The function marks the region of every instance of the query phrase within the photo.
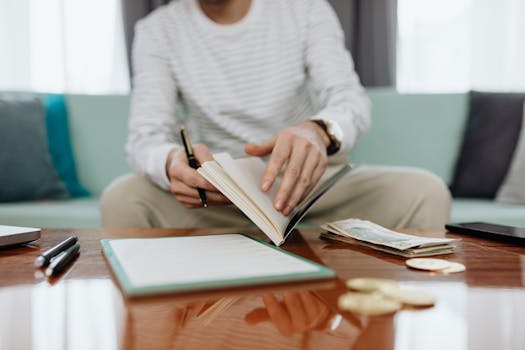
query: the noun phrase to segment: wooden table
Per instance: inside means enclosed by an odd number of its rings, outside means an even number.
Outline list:
[[[525,248],[466,237],[457,253],[445,257],[450,260],[464,263],[467,267],[466,273],[443,275],[412,270],[405,267],[403,258],[348,244],[325,241],[318,238],[319,230],[304,230],[293,235],[283,248],[328,266],[337,272],[338,279],[319,282],[285,284],[254,288],[243,288],[132,299],[123,297],[102,255],[99,240],[110,237],[145,237],[230,232],[240,232],[236,229],[149,230],[133,229],[123,230],[84,229],[80,230],[44,230],[38,246],[0,250],[0,349],[172,349],[217,349],[228,348],[251,349],[290,349],[295,348],[330,349],[525,349]],[[437,304],[431,308],[403,310],[393,315],[377,317],[362,317],[337,310],[337,297],[346,291],[343,281],[353,277],[379,277],[392,278],[407,286],[416,286],[437,295]],[[66,272],[57,278],[48,280],[33,265],[35,256],[71,234],[78,235],[81,247],[81,256]],[[417,232],[424,235],[445,236],[444,232]],[[264,237],[256,230],[241,230],[260,238]]]

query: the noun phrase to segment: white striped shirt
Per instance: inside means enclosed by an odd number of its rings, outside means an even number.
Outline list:
[[[192,142],[206,144],[212,152],[226,151],[235,156],[242,156],[246,143],[258,143],[272,136],[280,130],[310,119],[332,120],[339,124],[344,133],[342,152],[349,150],[370,124],[370,104],[355,72],[350,54],[344,47],[344,36],[336,16],[326,0],[253,0],[248,14],[240,21],[231,25],[222,25],[212,21],[202,11],[196,0],[177,0],[158,9],[139,22],[136,27],[133,51],[133,67],[134,73],[128,143],[126,147],[129,163],[139,173],[147,176],[164,189],[169,189],[169,180],[166,175],[165,164],[169,152],[180,144],[176,124],[181,115],[189,116]]]

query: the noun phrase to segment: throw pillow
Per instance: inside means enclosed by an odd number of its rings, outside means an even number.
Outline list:
[[[88,191],[78,182],[76,171],[76,167],[70,141],[67,110],[64,96],[59,94],[43,95],[43,102],[46,108],[46,124],[49,148],[52,162],[59,176],[64,183],[71,197],[84,197],[89,195]]]
[[[494,198],[508,171],[519,136],[522,122],[522,109],[525,98],[525,94],[470,92],[470,109],[462,147],[456,166],[452,184],[451,191],[454,197],[489,198]]]
[[[496,197],[496,201],[506,204],[525,204],[525,104],[523,107],[523,113],[522,128],[520,134],[520,139],[513,158],[509,172],[503,184],[499,190]]]
[[[47,135],[45,125],[45,112],[39,97],[34,95],[0,94],[0,202],[46,199],[61,199],[69,197],[66,187],[60,179],[52,164],[48,151]]]

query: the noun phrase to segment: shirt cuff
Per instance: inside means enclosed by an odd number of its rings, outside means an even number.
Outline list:
[[[359,137],[357,128],[354,123],[354,117],[349,117],[347,113],[338,113],[337,111],[329,110],[322,110],[321,112],[315,115],[312,119],[329,120],[338,124],[343,134],[341,142],[341,146],[339,150],[335,153],[329,156],[333,156],[340,155],[345,153],[353,147],[357,141],[358,137]]]
[[[162,144],[152,149],[150,155],[146,169],[146,172],[149,176],[152,181],[160,187],[165,190],[170,191],[170,180],[166,172],[166,163],[169,153],[174,149],[178,148],[179,146],[175,144]]]

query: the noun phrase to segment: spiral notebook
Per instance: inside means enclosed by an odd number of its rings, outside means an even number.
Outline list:
[[[336,275],[331,269],[243,234],[221,234],[217,235],[185,236],[161,238],[115,239],[101,241],[103,251],[124,292],[130,296],[134,296],[241,286],[330,278]]]

